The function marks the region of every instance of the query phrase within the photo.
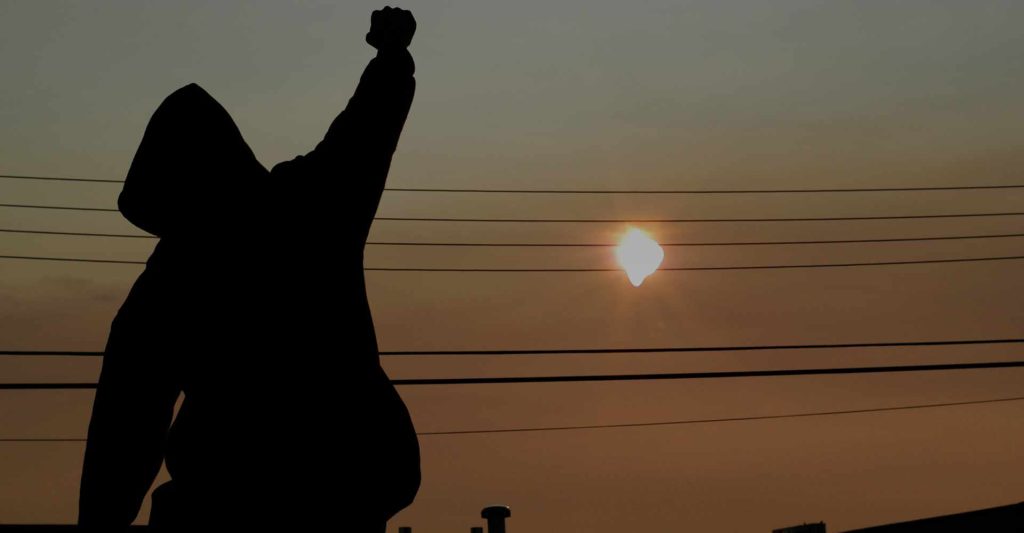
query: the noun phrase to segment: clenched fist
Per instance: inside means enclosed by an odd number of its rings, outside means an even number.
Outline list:
[[[366,36],[366,42],[378,50],[388,50],[403,49],[409,46],[416,28],[416,22],[410,11],[398,8],[386,7],[380,10],[373,11],[371,18],[371,27]]]

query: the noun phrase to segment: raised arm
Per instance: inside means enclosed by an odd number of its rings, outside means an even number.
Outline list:
[[[334,120],[322,141],[308,154],[277,165],[271,170],[274,181],[289,190],[301,191],[302,202],[311,201],[310,209],[317,209],[316,202],[330,202],[331,207],[340,207],[368,230],[384,187],[391,161],[412,102],[415,89],[414,62],[407,48],[417,25],[409,11],[388,7],[373,13],[366,41],[378,51],[365,69],[358,86],[347,106]]]

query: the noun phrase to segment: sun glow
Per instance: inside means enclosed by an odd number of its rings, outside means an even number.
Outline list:
[[[660,245],[644,231],[636,228],[629,228],[621,240],[616,250],[616,256],[619,263],[626,272],[630,281],[635,287],[639,287],[646,278],[655,272],[660,265],[664,257],[664,252]]]

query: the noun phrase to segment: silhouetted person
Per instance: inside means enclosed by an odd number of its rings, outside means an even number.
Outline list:
[[[362,251],[415,90],[414,63],[407,50],[416,26],[409,11],[387,8],[374,12],[366,41],[377,49],[348,105],[312,152],[266,170],[256,159],[225,109],[195,83],[173,92],[154,113],[129,171],[118,205],[125,218],[161,239],[112,324],[92,413],[81,483],[79,525],[94,531],[122,531],[132,522],[164,459],[172,480],[154,490],[151,524],[166,531],[235,530],[251,527],[296,531],[310,528],[381,532],[389,518],[412,502],[420,484],[419,449],[409,413],[381,367],[363,276]],[[184,393],[183,405],[171,424],[178,394]]]

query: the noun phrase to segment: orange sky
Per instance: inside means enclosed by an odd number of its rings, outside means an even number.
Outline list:
[[[452,1],[410,7],[420,23],[413,47],[419,88],[388,182],[393,187],[652,189],[882,187],[1021,184],[1024,41],[1018,27],[1024,5],[1011,2],[645,2],[521,2],[500,4]],[[426,531],[462,530],[479,523],[479,508],[495,502],[512,506],[511,531],[761,530],[823,519],[835,531],[1024,500],[1024,402],[876,414],[659,427],[421,438],[425,478],[417,502],[391,523]],[[0,173],[122,179],[154,107],[173,89],[196,80],[228,108],[258,156],[267,165],[309,150],[350,95],[371,51],[362,41],[374,3],[285,4],[96,2],[80,5],[12,1],[0,6],[0,59],[6,78],[0,93]],[[657,273],[635,290],[621,273],[450,274],[369,272],[368,288],[381,350],[597,348],[892,341],[1023,337],[1024,289],[1019,261],[838,269]],[[420,431],[647,422],[850,409],[1021,396],[1024,371],[1011,369],[920,374],[634,383],[406,387],[401,390]],[[1024,211],[1024,191],[1010,190],[912,193],[707,196],[531,196],[386,193],[379,215],[513,218],[703,218],[848,216]],[[139,267],[0,260],[0,349],[98,350]],[[1019,347],[1008,346],[792,352],[493,358],[385,358],[384,365],[393,378],[582,373],[697,371],[1020,359]],[[666,248],[665,267],[908,260],[1022,255],[1024,238],[849,245]],[[661,241],[731,241],[882,238],[1024,232],[1024,217],[901,221],[641,225]],[[70,522],[75,519],[81,443],[0,444],[0,522]],[[615,265],[607,249],[371,247],[366,266],[596,268]],[[519,242],[613,242],[626,225],[406,223],[381,221],[374,225],[371,240]],[[92,400],[89,392],[0,391],[0,437],[76,437],[84,435]],[[144,260],[153,241],[0,234],[0,255],[39,255]],[[0,202],[113,207],[118,186],[0,180]],[[0,208],[0,228],[109,232],[133,231],[119,215]],[[97,377],[98,359],[0,359],[2,381],[89,381]]]

